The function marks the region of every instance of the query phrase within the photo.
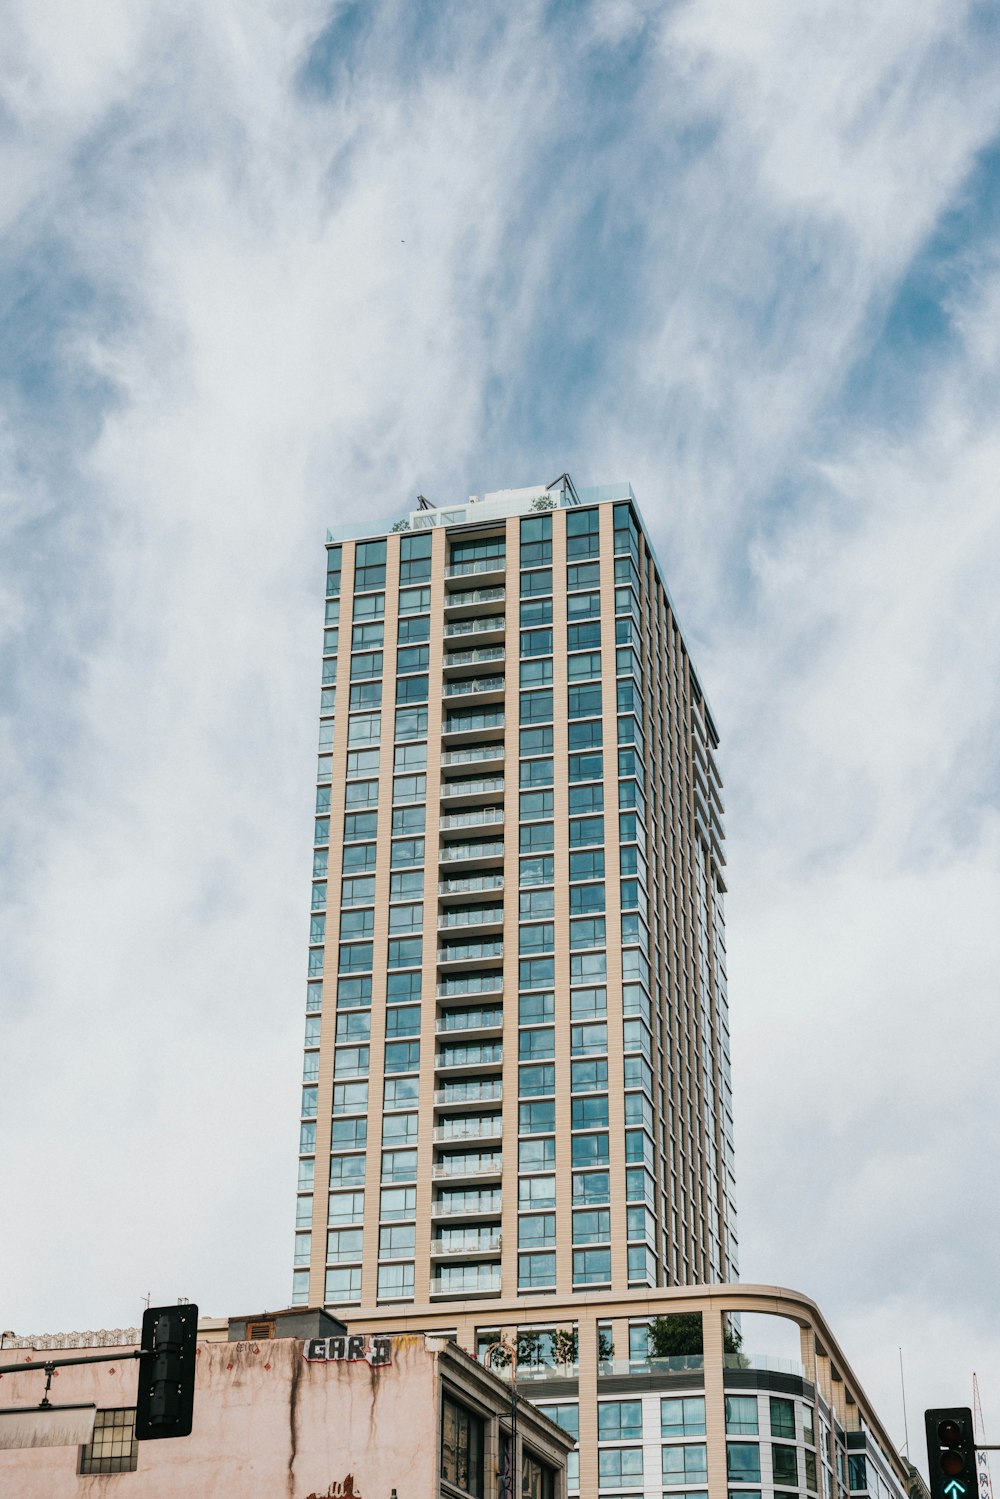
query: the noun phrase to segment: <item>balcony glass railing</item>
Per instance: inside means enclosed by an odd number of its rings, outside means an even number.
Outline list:
[[[439,826],[443,829],[451,829],[501,825],[504,821],[504,809],[499,807],[488,807],[484,808],[476,808],[466,811],[447,813],[440,818]]]
[[[503,1026],[503,1010],[496,1008],[478,1008],[470,1010],[460,1010],[450,1011],[436,1021],[436,1033],[440,1035],[451,1032],[480,1029],[495,1029]]]
[[[431,1255],[443,1255],[477,1253],[495,1253],[500,1251],[502,1243],[500,1230],[486,1228],[467,1232],[453,1232],[431,1241]]]
[[[468,1216],[481,1213],[500,1214],[502,1207],[502,1194],[499,1189],[487,1190],[478,1190],[474,1188],[467,1190],[449,1190],[432,1203],[432,1214],[436,1216]]]
[[[505,720],[503,709],[478,713],[451,712],[447,714],[443,730],[443,734],[469,733],[503,728]]]
[[[446,638],[465,636],[497,631],[505,629],[505,616],[483,616],[472,619],[455,621],[447,625],[445,632]]]
[[[501,974],[472,972],[457,975],[444,980],[436,986],[438,997],[446,998],[450,995],[458,995],[482,993],[501,993],[503,988],[503,978]]]
[[[444,692],[445,697],[467,696],[471,694],[503,692],[505,687],[505,678],[501,676],[491,676],[452,680],[445,683]]]
[[[477,559],[468,562],[452,564],[446,571],[446,577],[453,578],[504,571],[506,563],[504,555]]]
[[[703,1370],[704,1360],[702,1355],[689,1354],[654,1358],[627,1360],[600,1360],[599,1365],[599,1373],[603,1376],[622,1376],[646,1373],[674,1373],[699,1372]]]
[[[480,1118],[470,1116],[458,1121],[452,1121],[447,1124],[436,1127],[433,1132],[434,1143],[446,1143],[450,1141],[460,1141],[478,1139],[497,1139],[502,1135],[502,1118],[492,1116]]]
[[[505,599],[505,587],[499,586],[456,592],[446,595],[444,600],[445,608],[464,607],[485,603],[500,602]]]
[[[434,1095],[434,1103],[438,1106],[459,1105],[463,1103],[486,1102],[496,1102],[502,1099],[502,1082],[498,1079],[484,1082],[476,1081],[450,1083],[443,1089],[436,1091]]]
[[[493,776],[466,779],[442,783],[441,794],[443,798],[478,795],[493,792],[503,792],[505,784],[504,776]]]
[[[500,760],[504,760],[504,748],[502,744],[474,745],[472,747],[444,752],[441,756],[441,765],[446,766]]]
[[[499,1267],[493,1265],[485,1267],[462,1267],[461,1272],[456,1274],[454,1268],[449,1276],[442,1274],[431,1278],[430,1288],[432,1294],[468,1294],[476,1292],[499,1292],[501,1283]]]
[[[446,1070],[452,1067],[487,1066],[501,1064],[503,1059],[503,1045],[500,1041],[492,1043],[443,1046],[436,1055],[436,1066],[438,1070]]]
[[[439,930],[473,927],[498,923],[503,921],[503,908],[484,905],[470,910],[446,912],[439,917],[438,926]]]
[[[480,874],[449,878],[439,882],[438,889],[440,895],[460,894],[500,890],[504,887],[504,878],[502,874],[491,872]]]
[[[433,1176],[435,1180],[457,1177],[488,1175],[500,1175],[502,1168],[502,1157],[500,1153],[476,1152],[464,1152],[450,1157],[443,1157],[433,1168]]]
[[[502,841],[488,841],[490,842],[460,843],[442,847],[439,852],[439,859],[441,863],[467,860],[503,857],[504,845]]]
[[[443,662],[445,669],[461,666],[503,660],[505,656],[505,647],[500,645],[447,652]]]
[[[501,939],[491,941],[487,940],[473,943],[452,943],[439,948],[437,952],[437,960],[439,964],[451,962],[499,959],[503,957],[504,945]]]

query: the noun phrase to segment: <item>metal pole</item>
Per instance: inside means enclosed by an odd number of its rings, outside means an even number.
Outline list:
[[[29,1372],[46,1372],[54,1368],[90,1364],[98,1362],[116,1362],[140,1358],[143,1350],[119,1351],[114,1353],[26,1362],[12,1365],[0,1366],[0,1375]]]

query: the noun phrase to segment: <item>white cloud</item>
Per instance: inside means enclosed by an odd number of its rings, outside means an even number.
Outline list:
[[[994,1149],[992,976],[996,967],[996,435],[996,247],[974,247],[949,295],[955,342],[919,373],[923,395],[914,429],[847,428],[836,396],[846,372],[877,337],[877,316],[997,125],[1000,67],[974,44],[972,10],[926,7],[767,6],[623,4],[544,26],[542,6],[509,15],[459,8],[414,24],[408,7],[340,8],[330,95],[297,87],[305,47],[321,34],[327,10],[260,3],[146,11],[103,5],[97,27],[72,8],[20,7],[5,80],[12,257],[57,239],[96,299],[52,335],[51,357],[70,392],[46,428],[27,391],[7,403],[6,535],[24,560],[1,597],[18,717],[2,742],[15,884],[3,934],[16,984],[6,1003],[4,1190],[26,1232],[4,1242],[9,1326],[132,1321],[143,1293],[191,1295],[217,1313],[281,1301],[287,1292],[324,525],[394,519],[421,488],[442,497],[571,469],[580,480],[632,477],[724,731],[731,831],[731,990],[745,1271],[814,1293],[878,1399],[893,1402],[892,1343],[961,1336],[996,1309],[977,1245],[950,1259],[922,1186],[948,1150]],[[942,1115],[932,1110],[942,1036],[961,1013],[974,1033],[959,1040],[976,1096]],[[966,1302],[935,1321],[926,1265],[961,1266]],[[164,1221],[163,1201],[189,1203],[178,1222]],[[934,1349],[913,1384],[932,1388]]]

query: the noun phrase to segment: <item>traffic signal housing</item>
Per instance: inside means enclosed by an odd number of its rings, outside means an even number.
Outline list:
[[[976,1450],[972,1414],[970,1408],[945,1408],[925,1411],[928,1458],[928,1476],[932,1499],[975,1499],[977,1492]]]
[[[136,1441],[188,1436],[192,1430],[198,1315],[198,1306],[188,1303],[169,1307],[147,1308],[143,1318],[135,1430]]]

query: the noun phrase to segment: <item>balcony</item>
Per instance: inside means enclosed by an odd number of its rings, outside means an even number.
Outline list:
[[[450,1157],[446,1156],[433,1166],[432,1173],[434,1181],[450,1181],[488,1177],[500,1177],[502,1173],[502,1154],[498,1151],[493,1154],[484,1154],[477,1152],[460,1153]]]
[[[488,872],[486,873],[448,878],[439,882],[438,893],[442,898],[450,898],[488,892],[499,891],[504,888],[504,878],[502,874]]]
[[[444,634],[446,639],[475,637],[478,641],[485,637],[502,636],[505,630],[505,615],[491,615],[475,618],[455,619],[447,624]]]
[[[466,1232],[454,1231],[445,1237],[431,1240],[430,1251],[432,1257],[448,1257],[500,1253],[502,1237],[500,1229],[489,1227]]]
[[[502,841],[488,841],[459,843],[442,846],[439,851],[439,862],[444,863],[453,863],[460,862],[467,863],[498,864],[502,863],[504,854],[504,845]]]
[[[505,646],[497,644],[450,651],[444,656],[443,667],[446,672],[461,668],[505,660]]]
[[[460,831],[473,828],[502,826],[504,822],[504,808],[495,806],[458,811],[443,814],[439,821],[439,827],[442,832]]]
[[[442,767],[500,761],[504,761],[504,747],[502,743],[496,744],[473,745],[468,748],[448,751],[441,754],[440,761]]]
[[[491,1032],[495,1034],[502,1034],[503,1026],[503,1010],[498,1008],[482,1008],[471,1010],[467,1009],[451,1011],[438,1018],[435,1024],[435,1033],[440,1036],[470,1032]]]
[[[502,1120],[499,1116],[480,1119],[470,1118],[437,1127],[433,1130],[433,1143],[440,1144],[481,1139],[496,1140],[502,1137]]]
[[[479,1192],[474,1190],[457,1193],[432,1201],[431,1210],[431,1218],[448,1217],[500,1216],[502,1207],[502,1194],[498,1189]]]
[[[443,695],[445,699],[454,699],[474,696],[481,701],[492,702],[502,702],[505,690],[505,677],[501,675],[483,675],[449,679],[445,681]]]
[[[460,973],[442,980],[437,986],[437,995],[439,999],[445,1000],[481,994],[501,994],[503,989],[503,979],[502,974],[490,971],[482,973]]]
[[[439,916],[438,931],[446,931],[458,929],[494,927],[503,925],[503,907],[485,904],[468,910],[461,909],[446,911]]]
[[[502,577],[506,569],[506,559],[502,556],[475,559],[455,564],[447,568],[445,575],[448,580],[476,577],[483,578],[493,575]]]
[[[498,938],[472,942],[453,942],[437,949],[437,961],[439,965],[472,964],[487,961],[502,960],[504,951],[504,945],[502,940]]]
[[[505,588],[501,586],[488,586],[446,593],[444,600],[444,608],[447,616],[452,619],[465,618],[487,605],[505,602]]]
[[[505,781],[502,774],[484,777],[470,777],[452,781],[444,781],[441,786],[441,797],[449,801],[466,800],[473,800],[484,795],[503,794],[505,785]]]
[[[499,1294],[501,1285],[500,1269],[495,1265],[480,1267],[470,1267],[460,1275],[453,1274],[447,1277],[439,1276],[432,1277],[430,1284],[430,1296],[457,1296],[494,1295]]]
[[[501,1066],[503,1059],[503,1046],[500,1040],[478,1044],[460,1045],[449,1045],[438,1052],[435,1059],[435,1068],[440,1072],[467,1073],[476,1072],[485,1067]]]
[[[442,739],[452,742],[469,742],[484,741],[495,736],[496,732],[504,728],[504,713],[502,707],[478,712],[467,712],[455,711],[447,713],[442,729]]]
[[[483,1082],[473,1082],[453,1083],[434,1093],[434,1104],[438,1107],[459,1107],[487,1102],[501,1102],[503,1090],[501,1080],[496,1079]]]

